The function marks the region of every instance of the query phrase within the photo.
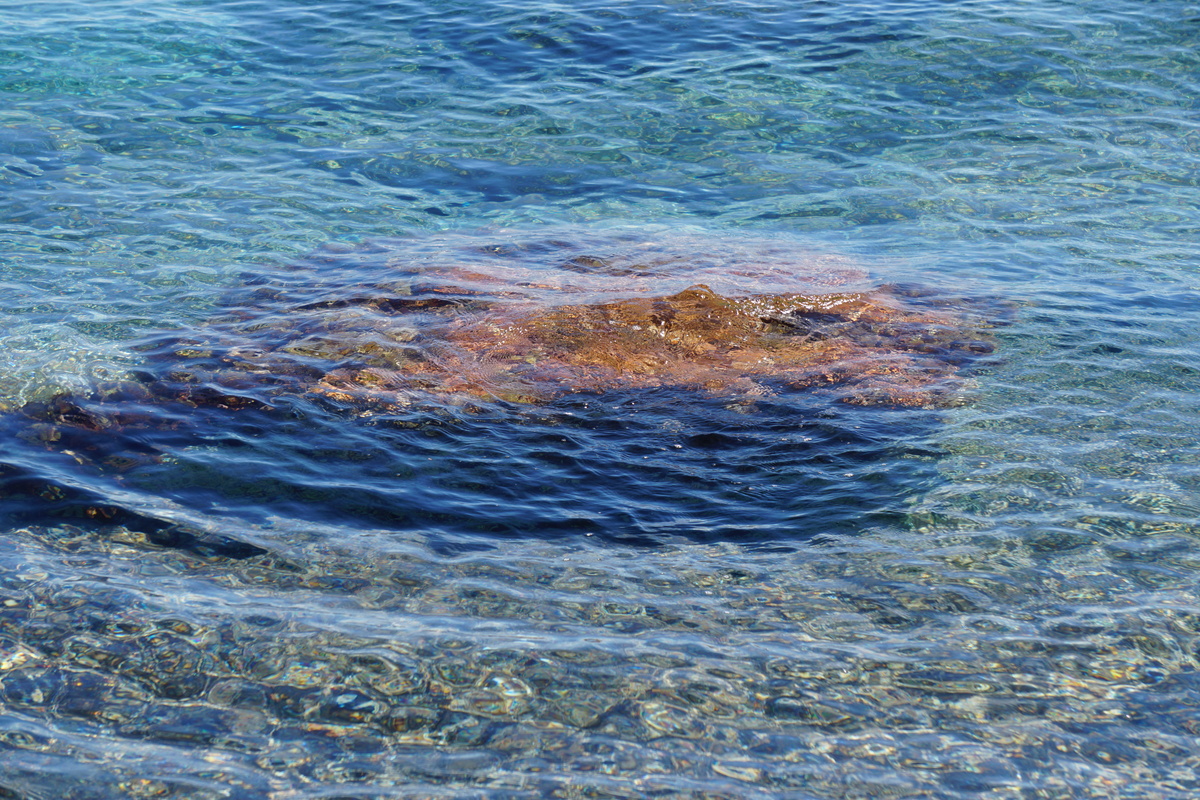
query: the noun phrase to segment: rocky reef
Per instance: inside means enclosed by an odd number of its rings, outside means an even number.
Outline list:
[[[742,402],[799,390],[823,392],[834,400],[860,405],[935,407],[958,402],[963,388],[962,368],[994,348],[988,331],[1004,314],[1002,305],[925,287],[881,283],[849,258],[807,251],[790,241],[640,228],[634,230],[528,233],[446,234],[424,240],[387,240],[354,247],[329,247],[280,269],[253,275],[226,296],[211,320],[191,328],[154,333],[137,344],[146,361],[128,380],[99,385],[91,395],[62,397],[24,408],[44,442],[68,439],[77,432],[179,424],[179,415],[155,407],[274,408],[299,398],[352,414],[379,415],[425,403],[544,403],[571,395],[670,388]]]
[[[148,362],[140,382],[151,395],[196,404],[270,404],[280,395],[305,395],[360,413],[386,412],[436,396],[456,402],[492,400],[537,404],[572,394],[669,387],[743,399],[798,389],[823,390],[849,403],[929,407],[955,402],[962,385],[960,367],[993,349],[987,330],[994,322],[978,303],[925,287],[871,284],[867,273],[851,261],[743,239],[707,241],[660,231],[654,238],[618,234],[580,241],[555,238],[479,240],[463,235],[438,247],[398,240],[342,250],[329,249],[266,279],[254,279],[227,299],[222,313],[199,329],[161,334],[142,345]]]
[[[990,330],[1012,311],[1001,302],[930,287],[881,281],[853,259],[806,250],[791,240],[640,227],[615,231],[571,230],[454,234],[326,248],[295,262],[249,274],[217,303],[209,318],[190,326],[159,330],[131,343],[142,361],[125,379],[99,382],[90,389],[27,403],[2,421],[22,446],[55,451],[63,475],[31,474],[19,460],[0,465],[13,517],[83,519],[140,530],[157,542],[214,553],[237,547],[147,515],[116,497],[103,481],[73,483],[76,471],[166,487],[168,493],[222,497],[252,480],[243,473],[228,481],[204,463],[206,448],[219,449],[218,463],[247,447],[293,448],[294,457],[262,494],[294,497],[300,506],[341,504],[322,487],[323,458],[345,471],[365,447],[383,464],[388,448],[420,447],[378,428],[421,430],[469,415],[488,407],[499,425],[578,411],[594,398],[630,393],[673,415],[720,405],[736,412],[758,409],[761,423],[790,431],[831,406],[933,409],[963,402],[970,367],[994,348]],[[848,427],[836,425],[829,448],[875,452]],[[337,513],[380,513],[388,501],[373,496]],[[394,508],[397,520],[417,512]]]

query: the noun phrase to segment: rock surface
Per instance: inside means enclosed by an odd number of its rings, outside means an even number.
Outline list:
[[[423,327],[378,328],[367,337],[343,337],[334,329],[322,335],[326,356],[365,357],[361,362],[331,369],[313,383],[310,391],[347,403],[380,407],[410,402],[414,391],[453,393],[522,402],[542,402],[569,393],[664,387],[694,389],[714,395],[749,396],[769,394],[784,388],[835,387],[840,398],[853,403],[928,406],[945,403],[957,384],[953,379],[960,363],[992,347],[976,332],[964,329],[962,321],[945,312],[907,309],[894,292],[724,296],[701,284],[666,297],[639,297],[606,303],[565,305],[538,309],[497,307],[466,314],[455,314]],[[405,344],[408,336],[431,342],[423,351],[388,352],[386,340]],[[304,348],[292,342],[291,352]]]

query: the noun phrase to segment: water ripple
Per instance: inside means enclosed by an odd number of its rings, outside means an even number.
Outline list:
[[[6,446],[0,458],[0,797],[223,797],[983,797],[1193,798],[1197,792],[1200,493],[1196,407],[1200,143],[1197,8],[1184,2],[952,3],[571,2],[170,0],[10,7],[0,25],[0,402]],[[49,443],[14,408],[104,386],[144,367],[131,344],[152,330],[196,328],[239,286],[303,262],[307,281],[327,254],[381,239],[437,242],[482,227],[647,223],[709,235],[741,229],[854,257],[878,277],[1015,302],[1014,324],[997,331],[1000,357],[977,365],[970,404],[937,412],[862,413],[784,397],[748,407],[641,392],[567,401],[541,411],[428,407],[383,423],[295,406],[256,416],[173,408],[139,431]]]

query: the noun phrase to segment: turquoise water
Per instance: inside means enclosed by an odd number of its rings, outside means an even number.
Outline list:
[[[1200,368],[1200,6],[1183,2],[724,3],[160,2],[12,6],[0,22],[0,418],[0,798],[722,797],[739,798],[1193,798],[1200,790],[1200,453],[1195,395]],[[599,243],[616,234],[693,241],[700,261],[722,248],[855,265],[873,284],[912,283],[1013,304],[994,355],[973,365],[964,404],[934,411],[843,407],[799,391],[746,402],[669,390],[579,395],[545,405],[420,403],[386,420],[356,417],[301,399],[273,412],[137,407],[157,424],[47,438],[31,408],[64,395],[79,397],[146,368],[145,338],[198,330],[256,281],[353,280],[380,249],[414,274],[464,243],[505,247],[546,238]]]

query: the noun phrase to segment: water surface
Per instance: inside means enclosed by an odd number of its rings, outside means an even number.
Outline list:
[[[215,2],[16,5],[0,24],[0,403],[5,447],[0,457],[0,795],[21,798],[613,797],[1188,798],[1197,794],[1200,452],[1196,442],[1200,266],[1200,7],[1186,3],[704,3]],[[199,328],[251,282],[289,274],[315,252],[398,239],[432,249],[440,237],[529,238],[550,227],[583,233],[631,226],[693,234],[697,242],[756,240],[854,262],[874,285],[901,281],[1012,301],[1018,309],[961,405],[935,410],[853,408],[798,391],[748,403],[671,391],[601,393],[541,405],[420,403],[387,424],[303,402],[267,413],[196,409],[117,441],[136,452],[128,463],[35,435],[20,407],[115,382],[144,367],[137,343],[162,330]]]

